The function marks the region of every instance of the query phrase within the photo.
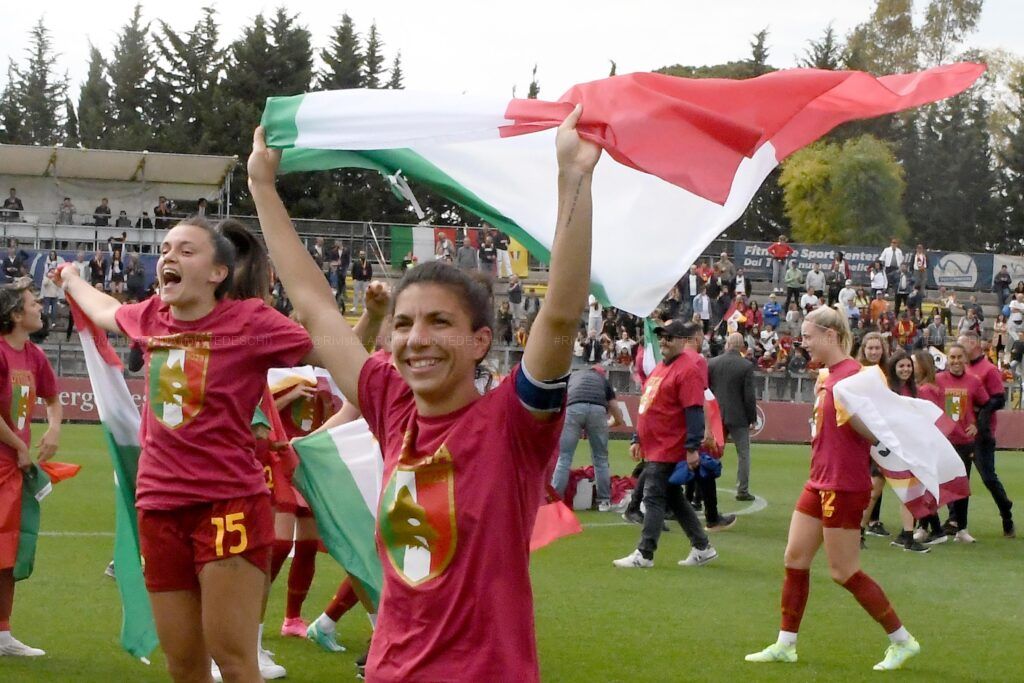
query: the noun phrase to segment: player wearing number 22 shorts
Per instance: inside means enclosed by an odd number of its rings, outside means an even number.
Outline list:
[[[257,299],[218,301],[212,312],[196,321],[180,321],[171,316],[169,307],[155,297],[143,303],[119,307],[115,320],[128,337],[143,344],[148,368],[146,402],[143,408],[140,457],[136,491],[141,546],[147,588],[154,592],[198,589],[198,574],[205,564],[239,555],[264,571],[268,571],[273,532],[273,516],[263,470],[256,460],[250,422],[265,386],[268,368],[297,365],[313,346],[304,329]]]

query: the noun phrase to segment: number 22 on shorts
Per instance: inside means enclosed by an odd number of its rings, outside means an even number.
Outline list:
[[[228,549],[228,554],[238,554],[244,552],[248,545],[247,533],[244,523],[244,512],[230,513],[223,517],[214,517],[210,520],[212,525],[216,528],[215,547],[217,557],[225,556],[224,539],[226,533],[236,533],[240,536],[237,544],[231,545]]]
[[[823,491],[819,491],[821,502],[822,515],[825,517],[831,518],[835,511],[834,503],[836,495],[835,491],[821,490]]]

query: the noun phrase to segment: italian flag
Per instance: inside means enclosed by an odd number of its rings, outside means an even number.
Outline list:
[[[135,486],[140,450],[139,434],[141,418],[122,374],[122,364],[103,331],[96,327],[81,311],[69,295],[68,300],[82,344],[88,372],[114,470],[115,498],[115,523],[114,560],[116,581],[122,604],[123,615],[120,644],[129,653],[147,663],[148,657],[159,643],[148,595],[144,583],[135,502]]]
[[[650,375],[654,370],[657,365],[662,359],[658,338],[654,331],[657,326],[657,322],[650,318],[644,318],[644,350],[642,367],[645,377]]]
[[[81,468],[80,465],[48,461],[41,464],[33,464],[28,472],[22,474],[22,487],[17,551],[13,571],[14,580],[19,581],[29,578],[33,571],[41,519],[40,502],[52,492],[53,484],[75,476]]]
[[[300,461],[292,480],[313,511],[319,533],[328,552],[349,574],[357,591],[367,598],[374,608],[378,605],[383,584],[383,570],[376,549],[375,534],[378,504],[383,478],[383,459],[377,442],[364,420],[361,419],[296,440],[293,445]]]
[[[555,129],[578,102],[583,104],[579,133],[607,150],[594,172],[592,290],[602,301],[641,316],[648,315],[707,245],[742,214],[764,179],[784,158],[845,122],[899,111],[959,94],[984,72],[983,64],[959,63],[916,73],[875,77],[865,73],[798,69],[776,72],[750,80],[686,79],[650,73],[624,75],[576,85],[555,102],[425,93],[402,90],[342,90],[268,99],[262,120],[269,146],[285,149],[280,170],[285,173],[351,167],[375,170],[387,176],[401,175],[455,202],[511,236],[544,261],[550,257],[557,211]]]

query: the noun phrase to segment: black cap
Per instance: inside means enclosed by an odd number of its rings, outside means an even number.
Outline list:
[[[670,321],[654,328],[654,333],[658,336],[665,336],[675,338],[684,338],[688,336],[686,333],[686,325],[682,320],[674,319]]]

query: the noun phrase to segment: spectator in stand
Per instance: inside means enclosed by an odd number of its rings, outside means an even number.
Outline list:
[[[711,265],[709,264],[708,259],[702,259],[698,267],[698,273],[705,284],[709,282],[715,274],[715,272]]]
[[[825,273],[821,269],[819,263],[814,263],[812,270],[806,275],[805,285],[808,290],[813,292],[816,297],[820,297],[824,296],[827,286]]]
[[[637,342],[631,337],[629,332],[625,327],[621,327],[619,331],[619,338],[615,340],[614,347],[617,362],[622,365],[630,365],[633,359],[633,355],[637,346]]]
[[[1010,297],[1012,284],[1012,279],[1009,273],[1007,265],[1004,264],[994,278],[993,286],[993,290],[997,295],[999,308],[1002,309],[1006,304]]]
[[[129,301],[140,302],[146,298],[145,285],[145,272],[138,254],[134,253],[130,253],[126,269],[126,287]]]
[[[663,309],[666,315],[669,319],[676,318],[683,318],[682,303],[680,296],[678,286],[672,288],[667,296],[662,302],[659,307]]]
[[[59,285],[56,284],[53,279],[56,275],[56,266],[45,268],[40,293],[43,300],[43,308],[42,312],[44,324],[42,328],[47,330],[53,327],[56,321],[58,301],[63,293]]]
[[[736,267],[729,257],[727,252],[721,252],[719,261],[715,265],[716,269],[721,277],[722,285],[728,286],[735,291],[735,282],[737,271]]]
[[[527,320],[532,320],[539,312],[541,306],[541,302],[538,296],[535,288],[528,288],[526,291],[526,297],[524,300],[524,313]]]
[[[706,289],[702,287],[698,294],[693,299],[691,305],[691,309],[695,318],[699,315],[704,334],[709,333],[711,326],[711,301]]]
[[[756,335],[764,325],[764,318],[763,313],[757,301],[753,299],[748,306],[746,316],[747,320],[745,325],[747,329],[751,331]]]
[[[741,294],[748,298],[751,295],[752,289],[752,283],[746,276],[743,267],[736,268],[736,273],[732,288],[735,294]]]
[[[153,215],[155,219],[155,228],[159,230],[168,230],[173,227],[174,223],[172,216],[173,206],[164,195],[158,198],[158,205],[153,208]]]
[[[480,264],[478,250],[471,245],[468,235],[463,238],[462,245],[458,248],[455,259],[455,265],[461,270],[468,272],[479,270]]]
[[[923,337],[923,344],[925,348],[933,346],[940,351],[944,351],[947,337],[947,330],[942,321],[940,313],[935,313],[929,326],[925,329]]]
[[[496,277],[497,271],[497,250],[491,236],[487,235],[484,240],[479,249],[479,258],[480,270],[486,274],[492,279]]]
[[[863,320],[869,319],[869,310],[871,302],[871,299],[863,288],[857,288],[854,303],[860,313],[860,318]]]
[[[495,315],[496,324],[495,337],[497,343],[505,345],[511,345],[514,340],[513,325],[514,327],[514,317],[508,301],[502,301]]]
[[[762,313],[765,326],[770,324],[773,330],[777,330],[781,321],[782,309],[778,303],[776,293],[770,293],[768,302],[764,305]]]
[[[121,210],[115,222],[115,227],[122,228],[128,228],[132,227],[130,219],[129,219],[125,210]]]
[[[952,335],[952,317],[954,309],[960,307],[957,297],[956,291],[951,289],[947,291],[944,287],[940,287],[940,311],[943,321],[946,325],[948,334]]]
[[[784,306],[788,309],[791,302],[798,303],[804,287],[804,278],[802,273],[798,267],[797,261],[792,260],[785,274],[784,279],[786,287],[787,297]]]
[[[1024,329],[1024,293],[1016,293],[1008,305],[1010,314],[1007,323],[1007,327],[1009,335],[1015,338],[1018,331]]]
[[[583,358],[584,362],[590,364],[598,364],[602,362],[603,358],[603,346],[596,330],[588,330],[586,340],[583,344],[584,353]]]
[[[56,223],[60,225],[72,225],[75,223],[74,218],[76,210],[70,198],[71,197],[64,197],[62,202],[58,209]]]
[[[347,278],[350,272],[351,260],[351,252],[347,242],[335,243],[331,255],[331,266],[334,270],[334,276],[336,287],[336,299],[340,310],[344,315],[346,308]],[[403,273],[416,265],[416,258],[411,252],[407,255],[408,261],[403,261],[402,268]]]
[[[353,263],[351,273],[353,281],[353,289],[354,293],[353,308],[355,313],[362,313],[365,308],[365,299],[366,291],[370,282],[373,278],[373,269],[372,264],[368,261],[365,249],[361,249],[358,255],[358,259]]]
[[[894,288],[895,284],[894,279],[895,275],[899,270],[905,259],[903,251],[899,246],[899,240],[895,237],[891,239],[889,246],[882,250],[878,260],[882,264],[888,283],[887,288]]]
[[[901,263],[897,272],[891,275],[891,279],[892,285],[895,289],[895,313],[898,318],[902,306],[907,305],[907,300],[912,290],[913,282],[910,272],[906,263]]]
[[[17,195],[16,188],[11,187],[9,191],[9,197],[5,199],[3,206],[3,219],[10,222],[16,222],[20,220],[21,214],[24,210],[24,206],[21,199]]]
[[[513,274],[511,261],[509,253],[509,249],[511,241],[510,237],[505,233],[496,229],[492,228],[491,233],[492,238],[497,251],[497,258],[498,270],[497,274],[499,278],[505,278],[509,277]]]
[[[981,328],[981,324],[977,317],[974,308],[967,308],[965,316],[958,322],[957,332],[958,336],[970,331],[980,335]]]
[[[993,326],[993,330],[992,347],[994,348],[996,357],[998,360],[997,365],[1001,363],[1004,357],[1005,351],[1010,347],[1010,339],[1007,327],[1006,317],[1000,312],[996,317]]]
[[[95,208],[93,213],[94,225],[98,227],[105,227],[109,226],[111,211],[108,198],[101,198],[101,204]]]
[[[1015,538],[1015,530],[1011,510],[1013,505],[995,471],[996,431],[996,412],[1005,406],[1005,392],[1001,373],[985,356],[981,348],[979,335],[970,333],[959,335],[958,343],[964,347],[969,365],[968,369],[980,379],[989,395],[989,400],[978,413],[978,434],[974,455],[974,462],[999,511],[1002,521],[1004,537]]]
[[[98,290],[105,291],[107,280],[107,274],[108,266],[105,258],[102,252],[97,250],[89,264],[90,270],[89,282]]]
[[[880,290],[876,290],[875,297],[871,302],[869,308],[869,317],[871,322],[877,324],[888,308],[888,303],[884,297],[884,291]]]
[[[916,282],[914,282],[906,301],[907,308],[911,310],[912,314],[920,316],[922,314],[923,296],[923,288]]]
[[[1024,377],[1024,367],[1022,367],[1022,361],[1024,361],[1024,329],[1021,329],[1018,333],[1009,350],[1009,365],[1019,383]]]
[[[512,273],[509,277],[507,292],[508,299],[515,320],[518,321],[524,319],[523,308],[523,291],[521,282],[516,274]]]
[[[147,211],[143,211],[141,216],[137,220],[135,226],[138,229],[153,229],[154,225]]]
[[[329,272],[329,259],[324,237],[316,237],[313,244],[308,250],[318,268],[325,273]]]
[[[592,331],[596,336],[602,332],[604,316],[603,308],[595,296],[592,293],[588,298],[587,321],[587,326],[588,334]]]
[[[595,365],[589,368],[576,370],[569,376],[566,402],[565,419],[559,444],[559,453],[552,477],[551,486],[560,496],[564,495],[569,478],[573,457],[582,434],[586,433],[590,447],[596,485],[596,500],[599,513],[612,511],[611,494],[611,482],[608,455],[608,434],[610,428],[623,423],[622,414],[613,389],[607,378],[607,371],[603,366]]]
[[[901,312],[896,327],[895,335],[897,344],[905,353],[910,354],[913,349],[913,344],[916,337],[917,327],[912,319],[910,319],[908,311],[906,309]]]
[[[680,310],[679,317],[684,320],[689,319],[692,315],[692,300],[700,292],[703,285],[696,264],[690,266],[689,271],[680,280],[677,285],[679,291],[680,305]]]
[[[812,284],[808,284],[805,292],[800,299],[800,310],[805,314],[819,307],[820,302],[819,295],[815,290]],[[810,272],[808,275],[808,279],[810,279]]]
[[[787,331],[791,334],[798,332],[803,319],[803,316],[800,311],[797,302],[789,303],[789,310],[787,311],[785,320],[787,327]]]
[[[109,284],[108,291],[117,298],[121,299],[125,290],[125,269],[122,260],[122,253],[120,249],[115,249],[112,254],[108,270]]]
[[[435,246],[435,259],[444,261],[446,260],[450,262],[454,259],[455,247],[449,239],[447,233],[441,232],[436,245]]]
[[[727,438],[732,439],[737,451],[737,478],[736,501],[751,501],[755,498],[749,493],[750,457],[750,428],[757,423],[757,410],[754,392],[754,365],[741,356],[744,345],[743,337],[738,333],[731,333],[726,342],[725,353],[708,361],[709,386],[718,401]]]
[[[784,235],[780,235],[777,241],[768,247],[768,253],[772,260],[772,292],[780,294],[784,292],[783,280],[786,269],[786,263],[789,258],[795,251],[788,243],[788,238]]]
[[[195,215],[202,217],[206,217],[208,210],[208,202],[206,198],[200,197],[196,203],[196,208]]]
[[[3,278],[1,284],[7,284],[12,282],[17,278],[22,276],[23,264],[23,260],[15,247],[8,247],[6,256],[0,264]]]
[[[839,294],[844,285],[846,279],[841,269],[841,265],[837,266],[836,262],[833,262],[830,267],[825,273],[827,292],[827,305],[832,306],[837,303]]]
[[[879,292],[885,293],[888,287],[888,282],[886,274],[880,265],[876,261],[876,264],[868,269],[868,277],[873,298]]]
[[[927,287],[928,279],[927,274],[928,262],[928,258],[923,244],[917,244],[915,252],[911,260],[914,280],[920,286],[922,293]]]
[[[984,312],[982,306],[978,303],[976,294],[970,294],[968,302],[963,305],[965,312],[970,309],[974,310],[975,316],[979,322],[984,323]]]
[[[855,326],[860,317],[860,311],[856,304],[857,293],[853,286],[852,280],[848,279],[844,281],[844,286],[839,292],[836,298],[839,304],[840,308],[846,315],[850,323],[851,329]]]
[[[836,251],[831,268],[840,272],[842,276],[839,282],[844,282],[848,279],[852,279],[852,271],[848,261],[845,258],[845,254],[841,251]]]

